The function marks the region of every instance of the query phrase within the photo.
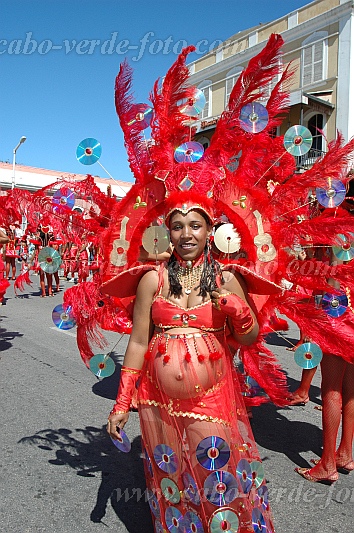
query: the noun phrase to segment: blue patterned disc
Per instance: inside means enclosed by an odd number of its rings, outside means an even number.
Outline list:
[[[188,533],[204,533],[204,529],[201,521],[197,514],[191,511],[188,511],[184,516],[184,520],[185,532]]]
[[[212,473],[207,477],[204,483],[204,492],[207,499],[213,504],[219,506],[227,505],[237,497],[238,493],[236,478],[230,473],[226,471],[221,470]]]
[[[252,523],[253,529],[255,533],[267,533],[267,529],[265,521],[263,516],[260,510],[256,508],[257,509],[253,509],[252,514]]]
[[[154,514],[155,518],[161,519],[160,518],[160,510],[158,500],[155,494],[149,489],[147,491],[148,498],[148,502],[150,507],[151,512]]]
[[[154,452],[154,457],[155,461],[159,468],[165,472],[170,474],[175,473],[178,467],[178,458],[176,454],[173,449],[168,446],[164,444],[160,444],[155,447]]]
[[[200,505],[200,493],[198,489],[197,485],[194,479],[188,472],[184,472],[182,476],[182,478],[184,486],[184,491],[186,498],[196,505]]]
[[[242,490],[242,492],[247,493],[251,490],[252,485],[253,481],[252,472],[250,464],[246,459],[241,459],[238,464],[236,470],[237,477],[240,483]]]
[[[165,514],[165,521],[168,528],[171,533],[185,533],[184,522],[184,518],[181,512],[176,508],[171,506],[166,509]]]
[[[196,451],[196,455],[199,462],[205,469],[210,470],[217,470],[224,467],[229,460],[230,456],[230,448],[225,440],[217,436],[212,436],[204,438],[199,444]]]

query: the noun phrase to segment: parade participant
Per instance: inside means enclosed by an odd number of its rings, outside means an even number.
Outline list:
[[[9,237],[9,241],[6,243],[5,252],[6,276],[8,279],[15,280],[16,278],[16,259],[18,256],[16,249],[17,240],[15,232],[15,225],[10,225],[7,231],[7,236]],[[10,268],[11,270],[11,277],[10,277]]]
[[[227,450],[227,461],[221,460],[218,468],[222,468],[225,483],[237,483],[234,474],[244,460],[255,461],[260,465],[260,460],[248,421],[236,374],[225,341],[225,324],[239,344],[250,344],[257,338],[258,326],[241,278],[229,272],[223,273],[218,263],[211,257],[209,239],[213,221],[209,212],[192,202],[186,207],[185,203],[173,210],[167,217],[174,251],[168,263],[144,275],[138,286],[134,310],[133,327],[122,369],[120,387],[115,405],[109,418],[107,428],[112,438],[119,438],[119,431],[127,423],[135,381],[140,377],[141,381],[138,392],[138,404],[144,449],[151,461],[153,480],[148,477],[148,487],[153,491],[165,482],[180,488],[188,479],[195,487],[195,496],[190,490],[190,503],[206,525],[216,508],[213,497],[202,504],[198,503],[203,486],[210,481],[215,484],[216,476],[210,472],[215,468],[206,466],[209,452],[218,454],[221,447]],[[254,486],[242,505],[240,531],[246,531],[254,509],[250,501],[257,501],[257,492]],[[163,463],[165,450],[171,450],[176,468],[171,470],[167,479]],[[232,517],[240,511],[239,502],[233,504],[230,497],[229,509]],[[270,513],[265,511],[268,528],[273,528]],[[156,456],[161,452],[162,467],[156,467]],[[160,500],[160,508],[167,512],[168,500],[164,503]],[[198,446],[204,451],[193,455],[191,450],[198,450]],[[245,443],[235,447],[232,442]],[[217,443],[215,449],[211,442]]]
[[[3,257],[5,256],[5,251],[3,251],[0,255],[0,305],[2,305],[4,301],[4,297],[6,290],[10,284],[9,283],[6,278],[6,276],[5,265],[3,261]],[[9,241],[10,240],[5,231],[3,231],[0,227],[0,247],[4,250],[5,250],[5,246]]]

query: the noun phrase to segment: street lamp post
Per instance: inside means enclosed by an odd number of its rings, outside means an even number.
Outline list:
[[[20,140],[16,147],[14,148],[13,153],[13,167],[12,180],[12,184],[11,188],[14,189],[15,185],[15,173],[16,157],[16,153],[21,144],[22,144],[26,141],[26,137],[24,136],[23,135],[20,139]]]

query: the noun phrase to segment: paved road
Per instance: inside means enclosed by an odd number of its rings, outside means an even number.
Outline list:
[[[62,301],[62,293],[43,299],[39,298],[38,277],[32,276],[33,286],[16,299],[12,287],[8,290],[6,304],[0,307],[1,436],[0,449],[0,531],[6,533],[57,533],[114,531],[120,533],[153,533],[148,506],[138,495],[144,491],[144,478],[140,454],[138,417],[133,413],[126,430],[132,442],[132,453],[124,454],[115,449],[104,431],[105,421],[116,393],[119,376],[119,367],[127,340],[123,338],[115,350],[117,370],[112,377],[99,381],[81,362],[76,346],[75,330],[61,331],[52,324],[51,313],[53,308]],[[321,432],[321,412],[313,408],[319,404],[319,371],[311,389],[311,400],[306,406],[280,409],[268,404],[254,409],[253,428],[266,471],[277,533],[354,533],[354,474],[341,477],[333,487],[308,483],[294,472],[294,465],[307,466],[310,458],[320,454]],[[286,340],[270,335],[269,344],[278,355],[287,373],[291,389],[295,389],[301,372],[294,362],[292,354],[285,350]],[[110,332],[104,354],[111,350],[119,337]],[[297,338],[297,330],[293,325],[285,337],[292,343]],[[62,287],[71,286],[66,281]]]

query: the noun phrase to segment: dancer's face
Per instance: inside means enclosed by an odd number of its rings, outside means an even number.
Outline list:
[[[191,211],[186,214],[183,214],[176,210],[170,217],[170,233],[171,241],[178,255],[184,260],[195,260],[203,253],[207,238],[211,232],[211,227],[207,222],[203,215],[198,211]]]

